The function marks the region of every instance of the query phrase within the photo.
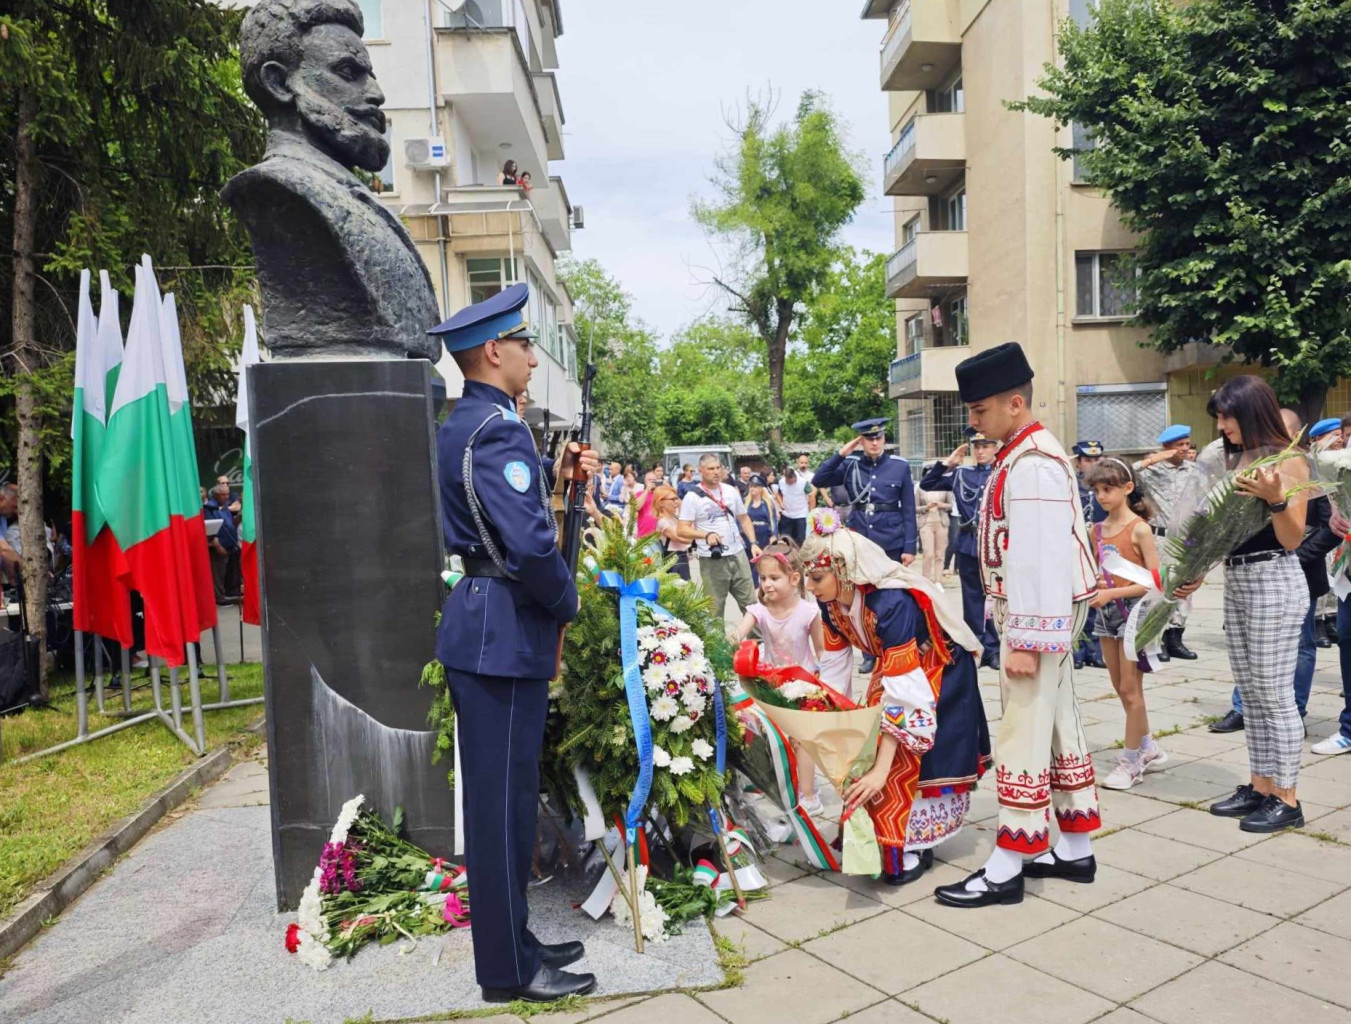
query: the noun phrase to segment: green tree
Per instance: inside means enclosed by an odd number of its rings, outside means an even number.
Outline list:
[[[772,128],[770,107],[752,100],[744,122],[736,128],[735,146],[718,164],[719,202],[694,204],[694,215],[702,225],[734,246],[732,273],[712,279],[735,301],[734,311],[759,335],[765,347],[772,417],[768,431],[774,443],[781,439],[786,351],[796,316],[818,291],[835,257],[839,231],[851,219],[865,195],[857,157],[845,151],[839,122],[819,93],[804,93],[792,122]]]
[[[896,304],[885,295],[885,255],[843,249],[813,299],[806,305],[798,323],[793,347],[788,354],[785,384],[784,433],[790,441],[809,441],[849,434],[849,424],[868,418],[893,415],[896,406],[888,399],[887,372],[896,350]]]
[[[46,596],[43,478],[47,455],[59,464],[69,456],[65,436],[69,405],[76,283],[81,267],[107,267],[124,294],[130,294],[131,266],[147,251],[162,265],[194,268],[165,286],[176,289],[185,329],[185,354],[210,353],[194,363],[198,399],[221,388],[230,360],[211,331],[248,287],[251,275],[236,276],[233,269],[249,262],[247,241],[216,197],[228,177],[262,155],[262,120],[241,91],[235,48],[240,15],[203,0],[12,0],[0,16],[0,190],[0,232],[10,240],[13,259],[0,261],[0,284],[12,297],[10,315],[0,327],[0,410],[17,466],[29,618],[41,633]]]
[[[632,299],[595,259],[580,261],[570,257],[559,262],[558,272],[573,299],[575,327],[580,341],[577,364],[583,366],[589,353],[599,369],[593,386],[593,415],[605,455],[622,461],[647,462],[659,455],[666,445],[656,416],[654,383],[660,383],[656,337],[632,312]]]
[[[659,358],[661,398],[658,415],[668,444],[721,443],[736,440],[766,441],[771,415],[768,384],[760,338],[742,324],[724,318],[708,317],[692,323],[675,336]]]
[[[1040,83],[1046,94],[1014,105],[1087,130],[1097,147],[1078,153],[1088,178],[1107,192],[1128,227],[1140,234],[1133,262],[1139,289],[1136,319],[1151,329],[1151,343],[1165,353],[1200,339],[1230,347],[1234,358],[1272,368],[1278,394],[1310,420],[1320,413],[1328,387],[1351,371],[1351,90],[1351,3],[1339,0],[1099,0],[1095,18],[1086,29],[1064,22],[1059,43],[1064,66],[1048,66]]]

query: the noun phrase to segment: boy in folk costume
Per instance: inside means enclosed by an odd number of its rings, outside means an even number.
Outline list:
[[[1022,901],[1025,876],[1093,882],[1096,868],[1088,834],[1101,827],[1092,761],[1083,731],[1072,682],[1072,646],[1085,621],[1096,586],[1095,563],[1079,501],[1075,470],[1059,442],[1036,420],[1031,407],[1033,373],[1019,344],[1008,343],[970,357],[956,367],[959,391],[972,427],[1003,442],[982,502],[978,538],[984,589],[993,600],[995,621],[1001,636],[1001,692],[1003,711],[996,752],[999,823],[996,846],[985,866],[963,882],[935,890],[939,902],[963,908]],[[1061,836],[1053,851],[1049,846],[1050,812],[1053,807]]]
[[[810,514],[807,539],[801,553],[809,590],[819,603],[826,641],[850,645],[877,660],[864,703],[883,706],[882,729],[874,768],[852,783],[843,795],[847,807],[864,807],[873,820],[882,855],[883,878],[891,886],[916,881],[933,863],[933,847],[960,831],[969,807],[970,792],[990,762],[990,740],[972,655],[981,645],[960,617],[943,607],[940,589],[916,571],[891,560],[877,544],[843,527],[834,509],[817,509]]]

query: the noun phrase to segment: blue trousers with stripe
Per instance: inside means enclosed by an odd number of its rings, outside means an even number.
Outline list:
[[[979,558],[975,555],[958,552],[956,556],[957,567],[962,593],[963,619],[982,644],[984,657],[998,656],[1000,644],[992,619],[985,616],[985,596],[980,575]]]
[[[509,988],[528,983],[539,969],[538,942],[528,929],[527,887],[530,875],[538,815],[539,762],[548,708],[548,680],[520,680],[447,670],[458,726],[460,769],[457,785],[463,785],[465,848],[470,901],[471,927],[477,981],[482,987]]]

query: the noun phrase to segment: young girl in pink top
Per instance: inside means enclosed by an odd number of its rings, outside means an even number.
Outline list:
[[[732,635],[734,643],[739,643],[757,631],[762,643],[764,661],[775,668],[795,665],[817,673],[824,653],[824,635],[818,604],[803,598],[803,577],[796,547],[787,541],[768,544],[755,562],[759,577],[759,603],[750,605]],[[808,814],[819,815],[823,810],[815,785],[815,766],[808,755],[794,743],[799,772],[800,805]]]

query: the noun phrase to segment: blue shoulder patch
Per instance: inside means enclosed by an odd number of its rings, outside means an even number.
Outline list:
[[[509,422],[522,422],[520,416],[514,411],[506,409],[502,409],[502,415],[505,420]]]
[[[529,489],[531,482],[531,475],[529,467],[523,461],[511,461],[504,468],[504,475],[509,485],[519,493],[524,493]]]
[[[908,463],[909,460],[903,457],[896,455],[889,455],[891,459]]]

